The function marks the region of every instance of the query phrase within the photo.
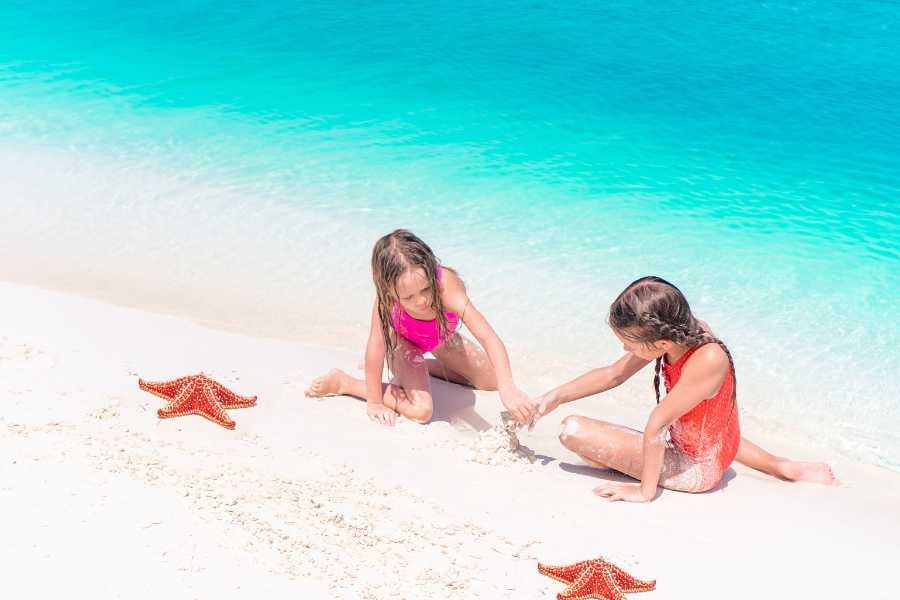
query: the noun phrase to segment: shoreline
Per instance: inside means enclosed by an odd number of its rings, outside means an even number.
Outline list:
[[[477,304],[507,345],[520,385],[534,395],[622,355],[604,320],[606,304],[633,276],[650,271],[664,274],[684,289],[696,314],[713,325],[737,358],[744,415],[758,415],[759,431],[779,430],[804,445],[839,448],[847,457],[900,470],[900,422],[890,400],[897,385],[887,376],[893,328],[886,296],[868,317],[861,314],[848,322],[836,314],[843,301],[826,290],[788,302],[782,295],[797,286],[796,275],[759,271],[736,273],[716,263],[693,265],[693,259],[643,252],[632,221],[606,222],[607,230],[580,248],[566,246],[552,229],[532,246],[518,231],[486,243],[471,243],[477,228],[463,220],[448,229],[403,211],[367,212],[355,204],[333,214],[305,193],[295,203],[282,189],[255,189],[256,179],[237,189],[203,171],[168,169],[147,157],[139,160],[49,147],[43,141],[0,145],[0,161],[11,201],[9,218],[0,225],[7,249],[0,258],[0,279],[53,288],[164,314],[177,314],[209,325],[252,335],[316,343],[362,353],[368,329],[371,283],[367,262],[372,240],[397,225],[409,225],[432,244],[448,265],[459,268]],[[640,375],[605,397],[643,405],[650,385]],[[837,328],[825,327],[802,316],[814,314]],[[888,327],[874,332],[863,323],[886,322]],[[541,288],[529,290],[524,282],[540,279]]]
[[[347,324],[339,331],[340,336],[359,336],[355,343],[326,343],[324,335],[277,334],[272,330],[260,330],[251,326],[240,326],[237,322],[200,318],[189,309],[170,311],[170,307],[138,305],[136,297],[108,299],[100,289],[86,292],[79,289],[56,288],[41,284],[0,278],[0,285],[6,284],[43,291],[52,294],[60,294],[169,319],[179,319],[201,328],[278,343],[296,344],[326,352],[336,352],[352,357],[363,356],[369,324],[354,326]],[[742,435],[755,441],[759,438],[774,440],[763,446],[777,454],[776,450],[780,445],[788,449],[797,448],[811,460],[831,461],[838,460],[867,465],[900,475],[900,467],[864,459],[856,447],[837,448],[823,444],[814,432],[792,428],[792,424],[772,419],[768,415],[756,416],[742,408],[741,419]],[[651,378],[640,373],[620,386],[595,397],[596,403],[605,408],[613,407],[615,414],[622,414],[630,427],[642,429],[646,416],[651,408]],[[513,355],[513,370],[519,374],[516,379],[526,392],[532,395],[538,395],[587,370],[602,364],[582,365],[554,378],[544,374],[530,377],[521,371],[527,371],[527,364],[517,364]],[[339,367],[348,371],[356,368],[357,358],[344,361]],[[591,400],[586,398],[577,404],[584,408]],[[320,325],[321,331],[330,330],[332,325]],[[336,337],[333,332],[328,334],[329,340]],[[783,454],[793,455],[790,451],[784,450]]]
[[[352,369],[358,355],[325,347],[218,331],[187,320],[0,281],[0,387],[8,406],[0,418],[0,441],[7,456],[0,498],[10,539],[3,552],[13,578],[0,584],[0,591],[50,592],[77,587],[109,596],[191,598],[197,595],[239,598],[264,588],[269,594],[349,597],[547,598],[562,590],[560,585],[537,574],[535,562],[563,563],[603,554],[638,577],[658,579],[658,589],[647,598],[737,598],[865,595],[887,598],[888,591],[867,574],[892,567],[893,532],[900,532],[900,475],[887,469],[837,458],[832,465],[843,485],[834,488],[780,482],[735,464],[722,487],[699,496],[666,492],[648,506],[607,503],[589,493],[595,480],[610,474],[583,466],[555,440],[559,421],[567,414],[585,414],[634,425],[644,407],[588,400],[561,408],[519,439],[540,458],[535,464],[483,465],[471,460],[479,431],[498,422],[501,405],[495,395],[435,382],[436,419],[426,427],[405,422],[392,429],[373,426],[356,399],[306,400],[302,392],[313,377],[331,366]],[[228,411],[238,427],[231,432],[195,416],[158,420],[158,399],[137,389],[137,378],[164,379],[204,370],[239,393],[259,395],[257,407]],[[762,434],[753,441],[798,459],[834,459]],[[61,565],[66,576],[58,579],[36,576]],[[78,551],[88,539],[101,557]],[[696,571],[701,556],[705,573]]]

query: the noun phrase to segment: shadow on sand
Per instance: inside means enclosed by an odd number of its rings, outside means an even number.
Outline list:
[[[465,386],[446,382],[436,379],[432,379],[432,396],[434,404],[434,413],[431,422],[440,421],[447,422],[457,428],[468,429],[477,432],[486,431],[494,425],[483,417],[475,408],[476,395],[473,389]]]
[[[604,469],[588,465],[560,462],[560,468],[566,472],[602,480],[623,483],[636,483],[638,480],[612,469]],[[711,489],[704,492],[698,492],[701,494],[712,493],[726,488],[731,480],[735,478],[736,474],[733,468],[728,468],[724,474],[719,484]]]
[[[446,422],[459,430],[466,430],[479,433],[489,430],[500,422],[499,414],[491,422],[476,409],[476,395],[473,389],[462,385],[446,382],[433,377],[432,382],[432,395],[434,403],[434,411],[432,422],[439,421]],[[522,443],[519,450],[521,454],[530,455],[534,462],[546,466],[558,460],[557,458],[535,453]]]

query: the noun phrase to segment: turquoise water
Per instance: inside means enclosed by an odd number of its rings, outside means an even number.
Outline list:
[[[820,443],[885,465],[900,466],[900,389],[893,366],[900,335],[900,111],[900,8],[892,3],[738,2],[712,8],[677,1],[658,8],[639,3],[433,2],[424,4],[332,2],[170,2],[131,7],[109,2],[12,2],[0,4],[0,195],[3,211],[0,276],[91,292],[141,305],[199,316],[261,332],[357,348],[364,340],[370,295],[366,258],[374,238],[397,225],[413,228],[467,278],[472,295],[510,345],[515,365],[533,392],[615,356],[617,345],[603,324],[607,304],[626,283],[643,274],[657,273],[680,285],[697,310],[732,347],[738,363],[743,411],[773,426],[810,435]]]

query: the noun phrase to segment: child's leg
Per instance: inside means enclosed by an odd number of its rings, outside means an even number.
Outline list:
[[[745,438],[741,438],[736,460],[741,463],[752,468],[782,479],[794,481],[807,481],[830,485],[838,483],[829,465],[816,462],[800,462],[781,457],[774,456]]]
[[[559,439],[564,446],[592,465],[601,468],[609,468],[639,479],[641,474],[643,463],[643,434],[633,429],[586,417],[573,415],[567,417],[562,421]]]
[[[382,384],[384,405],[411,420],[425,424],[431,419],[433,412],[433,403],[428,376],[427,364],[421,354],[410,348],[402,339],[392,362],[396,384]],[[356,378],[339,369],[333,369],[326,374],[316,378],[305,392],[307,397],[320,397],[332,395],[347,395],[366,400],[366,384],[364,379]]]
[[[465,386],[474,387],[470,381],[463,375],[453,370],[448,368],[446,364],[437,359],[432,358],[426,360],[427,367],[431,376],[435,378]]]
[[[479,390],[493,391],[497,389],[497,383],[495,371],[485,351],[473,342],[463,337],[457,333],[453,335],[432,352],[437,361],[430,361],[429,370],[433,376],[452,382],[470,386]]]
[[[640,480],[643,468],[643,433],[626,427],[581,416],[569,416],[563,420],[559,440],[569,449],[594,466],[611,469]],[[706,491],[717,485],[721,478],[722,472],[713,464],[696,462],[671,446],[667,446],[658,485],[666,489],[694,493]]]

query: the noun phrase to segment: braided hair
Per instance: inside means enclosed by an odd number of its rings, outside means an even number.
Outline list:
[[[737,388],[735,369],[732,354],[724,342],[705,330],[694,316],[686,299],[678,288],[660,277],[646,276],[633,282],[615,299],[610,308],[608,321],[610,326],[623,337],[637,343],[650,344],[660,340],[667,340],[691,349],[711,342],[719,345],[727,356],[734,383],[731,402],[736,402]],[[659,388],[662,357],[657,357],[653,381],[657,402],[661,401]]]

